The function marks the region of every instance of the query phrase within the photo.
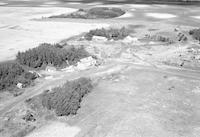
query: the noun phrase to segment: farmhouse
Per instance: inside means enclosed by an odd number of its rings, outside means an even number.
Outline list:
[[[89,57],[81,59],[80,62],[77,63],[77,68],[78,70],[82,70],[95,66],[96,62],[96,61],[93,57],[89,56]]]
[[[107,41],[107,38],[102,36],[93,36],[92,39],[94,41]]]

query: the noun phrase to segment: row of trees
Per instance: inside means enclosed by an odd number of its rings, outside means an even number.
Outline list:
[[[54,88],[52,92],[46,92],[43,94],[42,101],[42,105],[48,109],[50,110],[54,110],[57,115],[60,116],[66,116],[72,114],[76,114],[78,109],[80,108],[80,104],[82,100],[83,97],[93,89],[93,86],[90,79],[84,78],[79,78],[79,79],[72,81],[67,82],[61,87]]]
[[[123,39],[129,35],[129,31],[124,27],[120,28],[122,29],[113,28],[107,29],[103,28],[99,29],[91,30],[85,35],[85,39],[88,40],[92,40],[93,36],[101,36],[107,38],[109,40],[113,39],[114,40],[118,40]]]
[[[0,64],[0,88],[1,92],[3,90],[10,90],[16,87],[17,83],[21,83],[26,86],[27,85],[28,85],[36,78],[35,74],[33,74],[29,72],[24,69],[23,68],[23,67],[16,62],[5,62]]]
[[[69,64],[74,64],[78,62],[81,58],[88,57],[89,55],[84,49],[83,47],[79,48],[76,48],[72,47],[68,49],[64,49],[63,47],[58,44],[54,45],[46,43],[44,43],[37,47],[32,49],[30,49],[24,52],[18,52],[17,56],[17,60],[21,65],[25,65],[30,67],[33,68],[39,68],[43,66],[44,65],[51,64],[57,67],[65,66]]]

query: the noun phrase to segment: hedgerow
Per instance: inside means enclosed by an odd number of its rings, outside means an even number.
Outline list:
[[[90,92],[93,88],[93,86],[90,79],[84,78],[80,78],[78,79],[73,81],[69,81],[64,84],[63,86],[55,88],[50,92],[46,92],[43,94],[42,101],[42,105],[48,109],[50,110],[54,110],[57,115],[60,116],[66,116],[72,114],[76,114],[78,109],[80,108],[80,104],[82,100],[83,97]]]

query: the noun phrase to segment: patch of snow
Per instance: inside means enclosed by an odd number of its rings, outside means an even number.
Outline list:
[[[122,40],[122,42],[127,43],[139,43],[138,39],[139,38],[135,37],[128,36]]]
[[[135,8],[146,8],[151,7],[149,5],[139,4],[133,4],[129,5],[130,7]]]
[[[191,91],[194,93],[200,93],[200,87],[196,87],[196,88]]]
[[[53,79],[53,76],[48,76],[44,78],[47,80]]]
[[[94,41],[107,41],[107,38],[102,36],[93,36],[92,39]]]
[[[68,67],[67,67],[61,70],[67,72],[71,72],[75,71],[75,67],[72,65]]]
[[[9,3],[1,2],[0,1],[0,6],[7,5]]]
[[[154,18],[165,19],[174,18],[178,16],[172,14],[166,13],[146,13],[146,16],[153,17]]]
[[[53,123],[46,125],[48,126],[42,127],[42,128],[35,131],[31,134],[26,137],[74,137],[80,132],[80,128],[76,127],[71,127],[65,124],[66,123],[57,122],[53,122]]]
[[[93,57],[89,56],[89,57],[84,58],[80,60],[81,61],[77,63],[77,67],[75,67],[79,70],[84,70],[89,68],[95,66],[96,62],[96,61]]]
[[[135,11],[137,9],[131,8],[130,11]]]
[[[196,19],[200,19],[200,16],[191,16],[191,17]]]
[[[60,2],[54,1],[50,2],[45,2],[46,5],[53,5],[60,4]]]
[[[68,2],[67,4],[77,5],[82,3],[76,2]]]
[[[124,6],[120,5],[114,5],[110,4],[108,5],[104,5],[94,6],[97,7],[103,7],[116,8],[120,8]]]
[[[52,5],[47,4],[44,4],[40,5],[40,7],[51,7]]]
[[[103,4],[100,2],[92,2],[86,5],[92,6],[101,5]]]
[[[149,44],[151,45],[156,44],[156,42],[150,41]]]

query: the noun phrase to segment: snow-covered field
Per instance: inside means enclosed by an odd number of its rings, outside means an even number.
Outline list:
[[[95,21],[86,21],[86,20],[79,22],[77,20],[63,21],[46,21],[37,21],[32,19],[36,19],[53,15],[57,15],[65,13],[70,13],[75,11],[79,8],[84,8],[82,7],[71,8],[57,7],[7,7],[1,6],[0,11],[1,18],[0,19],[0,61],[6,60],[13,59],[18,51],[23,51],[37,46],[41,43],[54,43],[58,42],[63,39],[68,38],[72,36],[77,35],[83,32],[86,32],[92,29],[105,27],[112,26],[112,22],[106,20],[101,22]],[[170,20],[168,19],[183,21],[188,18],[189,19],[194,19],[198,24],[199,15],[198,17],[199,9],[195,6],[191,13],[189,7],[177,7],[162,5],[149,5],[129,4],[124,5],[106,5],[108,7],[120,7],[128,12],[122,16],[118,18],[120,22],[114,22],[115,24],[119,24],[123,23],[122,20],[125,21],[125,19],[136,21],[138,19],[143,19],[145,20],[151,18],[155,20]],[[96,6],[105,6],[105,5],[99,5],[96,3],[98,5],[88,5],[87,3],[88,8]],[[53,4],[54,6],[55,2],[48,2],[49,5]],[[181,14],[183,10],[186,14]]]
[[[55,15],[63,13],[69,13],[74,11],[77,9],[69,8],[56,8],[50,7],[46,8],[20,7],[2,7],[0,10],[0,16],[1,14],[0,23],[0,61],[6,60],[13,59],[18,51],[23,51],[37,46],[41,43],[54,43],[58,42],[63,39],[88,31],[92,29],[103,27],[109,25],[102,23],[103,24],[87,23],[80,23],[75,21],[73,22],[64,22],[42,21],[34,21],[35,18],[47,17],[51,15]]]

